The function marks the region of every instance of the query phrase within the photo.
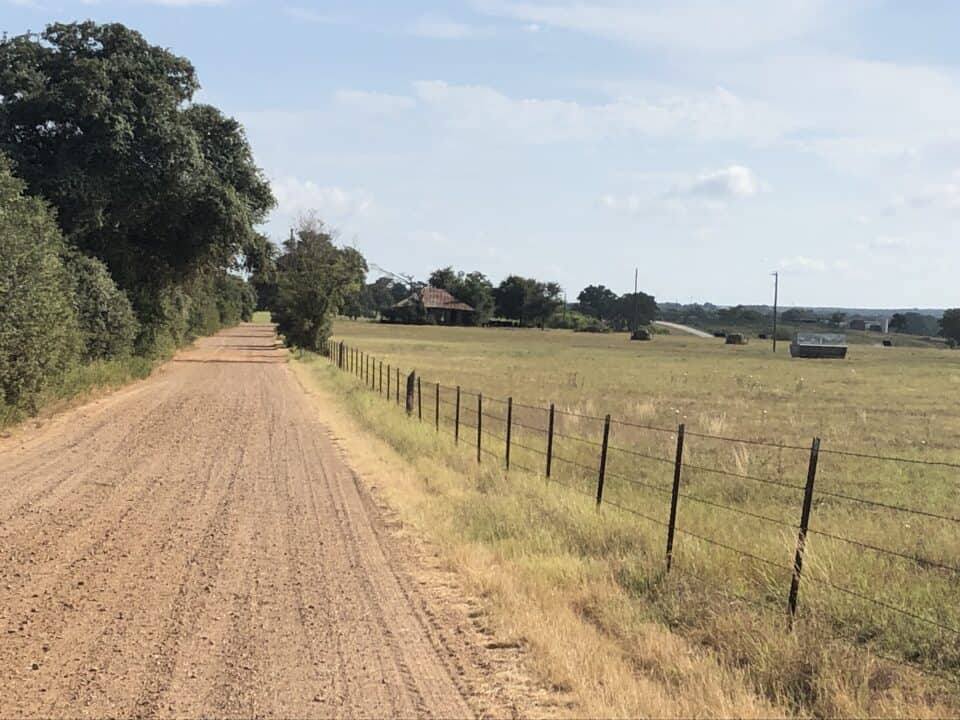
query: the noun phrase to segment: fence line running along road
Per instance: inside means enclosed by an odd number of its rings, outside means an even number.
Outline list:
[[[910,465],[960,469],[960,463],[903,458],[823,448],[819,437],[813,438],[810,447],[688,431],[682,423],[675,429],[560,410],[552,402],[547,408],[523,404],[510,397],[503,399],[481,393],[467,393],[460,387],[447,387],[438,382],[427,383],[417,374],[386,365],[386,389],[383,381],[384,363],[357,349],[330,340],[321,351],[337,368],[357,376],[366,388],[400,405],[401,375],[407,375],[405,411],[423,423],[423,388],[434,388],[433,424],[439,433],[446,419],[450,424],[455,445],[462,444],[461,427],[473,429],[477,463],[486,455],[494,458],[509,471],[514,468],[536,474],[592,498],[598,508],[606,505],[665,529],[664,573],[670,573],[676,566],[675,545],[678,534],[779,572],[789,579],[783,598],[787,627],[792,629],[800,607],[801,584],[810,582],[936,630],[939,637],[956,650],[942,668],[874,652],[878,657],[956,682],[960,658],[960,630],[951,619],[934,618],[816,575],[804,575],[804,558],[812,535],[885,558],[905,561],[924,571],[945,573],[955,589],[960,577],[960,566],[809,526],[817,498],[959,525],[960,517],[815,487],[821,456],[828,455]],[[679,500],[757,520],[795,534],[792,563],[778,562],[746,549],[678,524]],[[688,462],[684,453],[691,437],[701,441],[761,447],[779,453],[790,452],[806,454],[806,476],[803,484]],[[683,491],[684,478],[690,472],[755,483],[762,487],[802,492],[798,522],[792,522]],[[670,504],[664,520],[604,494],[611,479],[630,487],[653,491]],[[672,466],[672,484],[660,485],[608,468],[609,456],[614,455]],[[672,458],[610,443],[611,427],[654,434],[675,442]],[[597,451],[596,467],[556,453],[555,439],[566,440]],[[602,424],[601,440],[593,440],[557,428],[561,417],[577,422],[586,421]],[[679,572],[714,588],[722,596],[771,609],[770,599],[759,601],[709,583],[689,568],[679,567]],[[555,463],[593,476],[594,493],[577,486],[585,477],[558,479]],[[540,459],[540,471],[516,460],[517,449]],[[542,438],[542,449],[517,438],[519,430]],[[502,456],[482,440],[485,436],[502,444]],[[503,433],[496,433],[484,424],[484,419],[503,424]],[[543,414],[543,428],[531,421],[529,414]],[[503,407],[502,415],[490,412],[491,404]],[[454,409],[452,417],[441,412],[443,405]]]

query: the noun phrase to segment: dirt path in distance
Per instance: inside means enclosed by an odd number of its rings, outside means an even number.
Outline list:
[[[504,652],[496,642],[485,644],[469,620],[470,606],[443,599],[422,580],[379,510],[333,444],[331,432],[296,382],[271,327],[246,324],[199,342],[147,380],[0,441],[0,717],[164,716],[169,717],[462,717],[543,714],[521,687],[503,687],[493,669],[514,659],[489,655]]]

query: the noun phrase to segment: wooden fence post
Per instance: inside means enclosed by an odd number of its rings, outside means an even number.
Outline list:
[[[789,627],[792,629],[797,606],[797,600],[807,533],[812,505],[813,491],[817,471],[820,443],[820,438],[816,437],[812,441],[800,523],[788,603],[789,615]]]
[[[550,479],[551,475],[554,431],[555,409],[554,403],[551,403],[549,410],[548,435],[547,440],[546,467],[546,478]]]
[[[418,375],[417,380],[417,389],[418,411],[418,418],[422,423],[422,386],[421,379]]]
[[[400,369],[398,366],[396,369],[396,404],[399,405],[400,403]]]
[[[391,393],[391,367],[388,363],[387,368],[387,381],[386,396],[389,403]]]
[[[510,467],[511,440],[512,428],[512,411],[513,407],[512,396],[507,399],[507,411],[505,441],[506,445],[505,454],[506,470],[509,471]]]
[[[461,390],[460,386],[457,386],[456,391],[455,423],[455,444],[459,444],[460,417],[461,395]]]
[[[416,372],[412,371],[407,378],[405,405],[405,409],[408,415],[412,415],[414,408],[414,398],[415,390]]]
[[[677,441],[670,513],[669,518],[666,551],[666,569],[668,573],[671,569],[676,522],[676,518],[683,459],[685,424],[679,424],[677,434]]]
[[[379,394],[382,395],[383,393],[383,363],[382,359],[379,363]]]
[[[436,386],[435,409],[435,424],[436,430],[439,434],[440,424],[440,398],[441,386],[439,382],[437,382],[435,388]]]
[[[599,509],[600,504],[601,506],[604,484],[610,427],[611,417],[608,413],[605,418],[599,470],[598,482],[596,498],[596,504]]]
[[[477,416],[477,462],[480,464],[481,460],[482,430],[482,393],[478,393]]]

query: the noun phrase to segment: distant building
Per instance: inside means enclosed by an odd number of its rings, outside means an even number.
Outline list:
[[[846,324],[847,328],[853,330],[879,332],[885,334],[889,332],[889,318],[868,317],[853,317],[848,320]]]
[[[472,318],[476,311],[472,306],[458,300],[446,290],[433,287],[426,287],[416,291],[384,312],[383,319],[388,322],[419,324],[471,325]]]

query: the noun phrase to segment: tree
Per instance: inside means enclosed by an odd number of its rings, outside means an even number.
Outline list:
[[[377,309],[374,304],[373,297],[371,290],[372,285],[368,284],[360,284],[355,288],[345,293],[342,306],[340,310],[341,314],[353,319],[360,317],[371,318],[375,317],[377,313]]]
[[[635,329],[642,325],[648,325],[657,317],[658,307],[654,297],[642,292],[635,293],[626,293],[618,298],[610,319],[615,328],[620,330],[627,329]]]
[[[316,217],[303,218],[295,235],[284,243],[284,251],[278,260],[277,296],[272,310],[280,331],[290,344],[317,352],[329,335],[331,318],[341,304],[343,296],[361,284],[367,270],[367,265],[362,255],[354,248],[336,246],[332,235]]]
[[[75,311],[72,283],[62,259],[65,246],[52,214],[41,200],[25,196],[23,183],[10,172],[8,161],[0,153],[0,407],[17,408],[34,411],[41,392],[79,359],[82,342]]]
[[[525,325],[544,325],[561,305],[562,288],[556,283],[551,282],[545,283],[529,278],[512,275],[505,278],[494,291],[496,311],[501,317],[518,320]]]
[[[941,335],[951,341],[955,345],[960,343],[960,308],[946,310],[940,320]]]
[[[51,25],[38,35],[29,34],[0,40],[0,149],[10,155],[32,194],[44,196],[54,208],[68,242],[87,254],[104,260],[121,289],[126,290],[142,319],[150,323],[169,320],[163,299],[171,296],[170,286],[189,281],[200,272],[229,266],[274,203],[268,184],[255,164],[241,126],[209,105],[188,105],[199,85],[190,61],[147,43],[140,34],[118,24],[101,25],[89,22]]]
[[[509,319],[522,320],[523,310],[527,288],[527,281],[520,276],[510,275],[501,282],[494,292],[496,314],[501,317]]]
[[[830,317],[830,324],[834,327],[840,327],[845,320],[847,316],[847,314],[843,312],[833,312]]]
[[[938,334],[940,326],[938,319],[932,316],[914,312],[908,312],[906,313],[895,313],[891,318],[889,325],[891,331],[907,334],[923,336],[932,336]]]
[[[446,290],[451,293],[454,287],[458,284],[458,278],[457,273],[449,266],[447,267],[438,269],[432,272],[428,280],[428,284],[432,287]]]
[[[458,299],[472,306],[476,312],[470,318],[473,323],[479,325],[485,324],[493,315],[495,305],[493,285],[486,276],[478,271],[474,271],[465,275],[461,273],[458,277],[456,288],[452,293]]]
[[[369,286],[372,304],[377,313],[381,314],[388,309],[408,296],[409,292],[407,287],[399,283],[388,277],[381,277]]]
[[[609,320],[616,310],[618,297],[614,292],[602,285],[590,285],[583,289],[578,296],[581,312],[601,320]]]
[[[763,321],[763,315],[758,311],[740,305],[730,308],[722,308],[717,311],[718,318],[723,322],[741,324],[755,324]]]
[[[248,238],[244,244],[237,262],[238,269],[245,274],[256,295],[256,310],[265,310],[272,305],[276,295],[276,283],[277,273],[276,264],[280,249],[264,235],[257,233]]]
[[[466,274],[462,271],[457,272],[450,266],[433,271],[429,277],[429,285],[433,287],[443,289],[449,292],[457,299],[472,306],[476,312],[470,316],[470,322],[477,324],[485,324],[493,314],[495,304],[494,297],[494,290],[492,284],[484,274],[477,271]]]

